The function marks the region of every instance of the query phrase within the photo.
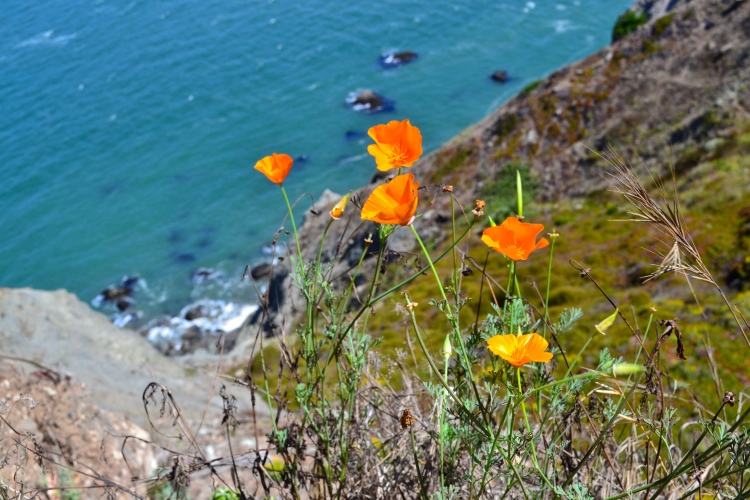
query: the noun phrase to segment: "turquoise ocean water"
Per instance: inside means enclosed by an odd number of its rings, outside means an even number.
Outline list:
[[[293,198],[306,191],[318,196],[325,187],[341,193],[365,184],[374,168],[365,137],[346,139],[347,131],[363,132],[375,124],[406,117],[421,129],[428,152],[494,109],[528,83],[607,44],[617,15],[626,9],[630,0],[537,0],[530,2],[467,0],[444,2],[382,0],[378,2],[165,0],[120,1],[10,2],[0,20],[0,287],[66,288],[88,302],[102,289],[133,273],[146,280],[136,296],[138,308],[148,314],[175,311],[190,301],[205,296],[251,303],[254,293],[249,286],[237,286],[245,265],[261,259],[261,245],[270,241],[285,211],[278,189],[251,168],[257,159],[276,151],[310,158],[295,166],[285,185]],[[370,115],[351,110],[344,104],[348,92],[371,87],[396,103],[394,112]],[[379,54],[393,50],[414,50],[420,55],[416,62],[388,71],[378,65]],[[218,269],[226,279],[199,285],[190,283],[191,272],[202,266]],[[512,79],[503,86],[487,78],[496,69],[506,69]]]

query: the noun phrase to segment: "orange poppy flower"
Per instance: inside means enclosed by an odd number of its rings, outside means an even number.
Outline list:
[[[368,152],[375,157],[377,168],[383,172],[395,168],[410,167],[418,160],[422,153],[422,139],[420,131],[417,127],[411,125],[408,119],[399,122],[394,120],[386,124],[382,124],[369,128],[368,135],[377,143],[368,146]]]
[[[361,211],[361,219],[370,220],[382,224],[398,224],[402,226],[409,225],[413,220],[418,201],[418,183],[414,182],[414,176],[410,174],[405,174],[396,177],[386,184],[379,186],[370,194]]]
[[[515,336],[514,334],[498,335],[491,337],[488,341],[488,347],[490,351],[508,362],[513,366],[520,367],[530,362],[548,362],[552,357],[552,353],[546,351],[549,344],[545,339],[536,333]]]
[[[488,228],[484,230],[481,238],[487,245],[511,259],[515,261],[526,260],[533,251],[539,249],[546,247],[550,244],[546,238],[542,238],[536,243],[536,237],[545,227],[541,224],[533,224],[520,222],[516,217],[508,217],[501,225]]]
[[[266,175],[270,181],[277,184],[281,184],[285,179],[289,173],[294,160],[288,154],[274,154],[265,157],[257,162],[254,168]]]

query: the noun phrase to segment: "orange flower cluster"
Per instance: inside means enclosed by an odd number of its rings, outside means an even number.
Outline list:
[[[482,241],[490,247],[514,261],[526,260],[533,251],[539,249],[546,247],[550,244],[546,238],[542,238],[536,243],[536,237],[545,227],[541,224],[533,224],[520,222],[516,217],[508,217],[501,225],[492,227],[485,229],[482,235]]]
[[[552,357],[552,353],[546,351],[549,344],[545,339],[536,333],[515,336],[511,334],[494,336],[488,339],[488,347],[491,352],[507,361],[513,366],[520,367],[530,362],[546,362],[550,361]]]
[[[368,130],[368,135],[376,142],[368,147],[368,152],[375,157],[377,168],[382,171],[404,167],[410,167],[418,160],[422,153],[422,139],[420,131],[417,127],[411,125],[408,119],[399,122],[394,120],[387,124],[383,124],[372,127]]]

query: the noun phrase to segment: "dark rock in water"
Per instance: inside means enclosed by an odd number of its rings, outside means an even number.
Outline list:
[[[181,264],[186,264],[190,263],[195,262],[196,258],[195,255],[187,253],[180,253],[182,254],[177,254],[173,255],[173,259],[176,263]]]
[[[373,91],[368,89],[350,93],[346,100],[346,101],[354,110],[363,111],[370,113],[382,111],[392,111],[394,108],[394,103]]]
[[[133,294],[132,288],[121,286],[111,286],[101,292],[100,295],[104,300],[114,302],[118,301],[123,300],[129,297]]]
[[[137,276],[128,276],[123,278],[121,282],[121,286],[131,289],[137,285],[140,280],[141,279]]]
[[[254,280],[264,280],[268,279],[273,268],[273,266],[269,263],[263,263],[258,265],[251,268],[251,275]]]
[[[210,268],[199,268],[193,273],[191,277],[191,281],[196,284],[205,282],[206,281],[218,278],[220,275],[220,273]]]
[[[415,60],[418,56],[417,52],[409,51],[399,51],[401,52],[389,53],[381,55],[380,60],[380,64],[385,68],[392,68],[400,66],[406,64]]]
[[[120,311],[126,310],[132,303],[130,298],[134,292],[134,288],[141,279],[137,276],[127,276],[122,279],[120,285],[113,285],[102,291],[93,301],[97,304],[106,301],[115,303]]]
[[[490,75],[490,78],[494,81],[501,83],[506,83],[508,80],[508,75],[506,71],[502,70],[497,70]]]
[[[175,229],[170,232],[170,234],[168,238],[169,243],[173,244],[177,244],[182,242],[185,240],[185,236],[184,232],[178,229]]]
[[[300,163],[307,163],[305,162],[309,161],[309,156],[305,154],[298,156],[295,160],[295,162]]]
[[[287,292],[284,286],[285,279],[289,273],[288,269],[278,266],[272,277],[267,291],[268,297],[268,306],[270,311],[277,312],[282,307],[286,300]]]
[[[344,136],[346,140],[356,140],[364,137],[368,134],[367,133],[363,131],[353,130],[347,130]]]
[[[184,319],[189,320],[187,321],[192,321],[199,318],[205,317],[208,314],[204,307],[200,305],[197,305],[188,309],[184,314]]]
[[[125,276],[119,285],[112,285],[101,292],[92,300],[91,304],[95,307],[100,307],[104,302],[113,303],[119,312],[122,313],[131,307],[135,302],[132,298],[134,291],[134,287],[139,283],[140,279],[138,276]]]

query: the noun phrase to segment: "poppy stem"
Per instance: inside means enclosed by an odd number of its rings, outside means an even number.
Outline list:
[[[548,306],[550,291],[552,268],[553,256],[556,239],[551,237],[551,241],[548,262],[548,268],[546,290],[544,306],[543,336],[546,338],[547,327],[548,319],[549,319]]]
[[[416,447],[412,425],[411,427],[410,425],[409,430],[412,451],[415,463],[416,470],[420,487],[420,499],[428,500],[425,484],[419,465],[419,458]]]
[[[457,405],[458,410],[462,411],[465,416],[472,422],[477,430],[486,438],[492,437],[492,426],[486,428],[468,408],[464,404],[462,400],[457,396],[444,378],[434,362],[428,351],[423,339],[417,323],[413,307],[406,309],[409,313],[415,333],[421,348],[429,365],[439,382],[445,389],[448,395],[454,400]],[[407,291],[404,293],[405,305],[411,304],[411,299]],[[503,459],[508,459],[504,455]]]
[[[294,236],[297,248],[298,257],[301,265],[302,261],[302,256],[300,244],[296,226],[291,206],[287,195],[284,189],[283,184],[279,184],[281,191],[285,201],[292,226]]]
[[[522,387],[521,376],[521,367],[518,367],[517,371],[517,375],[519,394],[520,402],[526,426],[527,431],[530,436],[529,444],[532,452],[532,458],[534,465],[541,477],[548,486],[554,490],[554,485],[551,484],[546,475],[539,466],[534,444],[534,436],[531,429],[525,405],[525,400]]]
[[[459,326],[459,321],[458,314],[453,313],[445,293],[442,283],[431,258],[416,230],[412,223],[410,227],[422,250],[431,268],[445,305],[445,309],[444,313],[452,326],[455,336],[458,340],[463,361],[477,400],[481,412],[486,422],[490,422],[490,418],[481,402],[476,384],[473,377],[472,366],[468,359],[467,352]]]
[[[440,485],[442,498],[445,498],[445,489],[444,466],[444,440],[445,434],[443,430],[443,425],[445,397],[446,393],[444,388],[440,396],[438,419],[439,452],[440,454]],[[446,359],[444,365],[444,379],[448,381],[448,373],[449,359]]]
[[[442,283],[430,256],[415,228],[413,224],[408,225],[411,229],[425,256],[432,271],[444,302],[446,303],[446,307],[449,306],[447,297],[444,290]],[[448,312],[449,317],[452,321],[453,314],[450,312]]]

